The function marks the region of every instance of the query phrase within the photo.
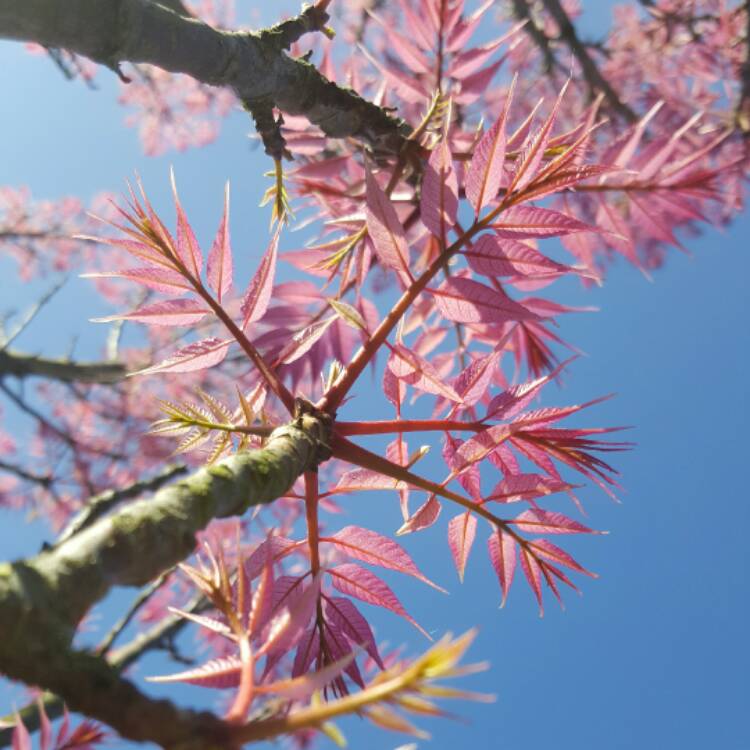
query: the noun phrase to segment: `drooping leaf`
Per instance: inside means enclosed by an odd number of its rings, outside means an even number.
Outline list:
[[[242,664],[241,659],[232,656],[210,660],[201,666],[170,675],[146,677],[149,682],[164,683],[182,682],[202,687],[222,689],[237,687],[240,683]]]
[[[537,320],[538,316],[519,303],[513,300],[506,294],[498,289],[493,289],[471,279],[457,277],[447,279],[439,288],[430,290],[435,297],[436,306],[444,317],[455,322],[464,323],[503,323],[509,321]]]
[[[408,518],[396,532],[396,536],[400,536],[427,528],[433,525],[437,519],[441,511],[441,504],[434,495],[430,495],[427,501]]]
[[[332,622],[354,643],[363,647],[376,664],[383,670],[385,667],[378,650],[375,639],[369,624],[351,600],[340,597],[327,597],[326,602],[326,617]]]
[[[379,578],[369,571],[354,563],[346,563],[329,569],[333,586],[342,593],[370,604],[390,610],[407,620],[425,635],[429,637],[426,633],[406,611],[403,606],[388,585]]]
[[[580,523],[558,512],[547,511],[539,508],[531,508],[524,511],[509,523],[517,526],[527,533],[545,534],[598,533]]]
[[[517,558],[517,544],[513,537],[501,529],[496,528],[488,541],[488,549],[491,563],[496,573],[501,586],[502,596],[501,606],[504,606],[513,581]]]
[[[144,323],[150,325],[173,326],[187,326],[196,324],[211,311],[202,301],[190,299],[173,299],[146,305],[130,313],[118,314],[92,319],[92,322],[110,322],[118,320],[126,320]]]
[[[519,239],[553,237],[579,232],[598,232],[598,228],[555,210],[525,205],[510,207],[500,214],[497,221],[493,222],[492,227],[499,238]]]
[[[389,538],[367,529],[352,525],[344,528],[331,537],[324,537],[323,540],[334,546],[348,556],[366,563],[397,571],[411,576],[437,589],[442,590],[422,574],[406,551],[397,543]]]
[[[175,178],[173,170],[170,170],[170,176],[177,217],[176,247],[177,255],[187,269],[195,279],[199,279],[202,270],[203,256],[197,240],[181,205],[177,191]]]
[[[420,205],[420,214],[422,221],[429,231],[438,238],[444,240],[448,232],[455,224],[458,208],[458,185],[450,148],[447,141],[444,137],[432,152],[426,166],[422,184],[422,189]]]
[[[448,525],[448,542],[460,580],[463,582],[466,564],[475,539],[477,524],[476,517],[468,511],[452,518]]]

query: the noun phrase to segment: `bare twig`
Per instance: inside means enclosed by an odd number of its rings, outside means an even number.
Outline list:
[[[559,0],[542,0],[545,7],[558,25],[560,37],[568,46],[580,65],[584,76],[592,93],[602,91],[613,110],[629,122],[635,122],[638,118],[635,112],[621,100],[610,84],[604,77],[591,57],[587,49],[578,36],[574,26]]]

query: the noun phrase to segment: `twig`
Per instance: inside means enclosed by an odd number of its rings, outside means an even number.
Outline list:
[[[117,362],[77,362],[67,358],[48,358],[0,349],[0,376],[9,375],[20,378],[36,376],[68,383],[111,384],[121,381],[127,376],[127,370],[124,364]]]
[[[48,489],[53,479],[48,475],[39,475],[32,473],[21,467],[6,462],[0,459],[0,470],[2,470],[12,474],[21,479],[33,482],[38,484]]]
[[[12,343],[29,325],[43,308],[56,294],[60,290],[67,280],[67,278],[62,278],[56,283],[35,303],[26,311],[10,333],[0,341],[0,353],[6,350]],[[0,239],[4,236],[0,233]]]
[[[554,55],[550,45],[550,40],[542,30],[536,24],[532,16],[530,7],[527,0],[513,0],[513,7],[516,18],[520,21],[527,21],[523,29],[535,43],[542,54],[545,62],[545,69],[550,74],[555,68],[560,66]]]
[[[542,0],[545,7],[558,25],[560,38],[566,43],[580,64],[583,74],[592,92],[600,91],[604,94],[610,105],[616,112],[629,122],[634,122],[638,120],[636,113],[628,106],[622,102],[617,94],[601,73],[584,45],[579,38],[573,24],[559,0]]]

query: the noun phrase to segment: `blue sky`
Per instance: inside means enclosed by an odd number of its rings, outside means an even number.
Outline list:
[[[517,582],[505,609],[498,610],[499,590],[484,550],[485,531],[481,531],[462,587],[447,554],[444,523],[404,542],[422,570],[451,591],[446,597],[410,581],[389,578],[411,613],[432,633],[461,632],[477,624],[481,632],[470,656],[491,661],[491,672],[466,680],[466,687],[498,694],[494,706],[460,704],[452,707],[471,723],[426,722],[435,739],[418,747],[445,750],[466,742],[478,748],[582,750],[652,748],[747,750],[750,653],[746,636],[749,597],[747,532],[750,522],[746,488],[748,397],[747,383],[750,261],[747,253],[750,219],[745,215],[723,232],[707,228],[701,237],[687,241],[691,257],[674,252],[652,283],[622,263],[613,268],[604,288],[585,291],[575,284],[563,285],[558,297],[571,305],[598,305],[600,313],[568,316],[562,335],[588,354],[574,364],[563,390],[550,396],[550,403],[574,403],[610,392],[618,393],[578,423],[634,425],[635,451],[615,457],[626,491],[619,506],[594,489],[582,492],[592,526],[610,531],[609,535],[577,540],[571,548],[601,579],[580,581],[584,596],[568,595],[565,613],[550,602],[541,620],[528,590]],[[142,155],[134,130],[124,128],[112,75],[101,73],[97,92],[64,80],[45,58],[26,56],[18,45],[0,43],[1,181],[7,185],[26,184],[39,199],[74,194],[87,198],[102,189],[118,190],[137,169],[159,205],[167,207],[168,167],[174,163],[186,210],[204,239],[216,228],[225,179],[232,180],[232,233],[235,252],[259,256],[256,238],[266,232],[268,212],[255,209],[266,184],[259,176],[269,167],[246,137],[250,125],[241,114],[228,120],[217,143],[205,148],[151,160]],[[63,353],[77,334],[79,352],[95,354],[104,334],[86,321],[102,309],[83,280],[73,279],[17,345],[51,355]],[[369,497],[349,503],[350,520],[390,534],[399,522],[394,499]],[[0,511],[1,558],[34,552],[44,526],[21,527],[18,519]],[[395,749],[402,740],[353,720],[343,726],[356,750]],[[414,631],[394,617],[377,615],[378,634],[393,643],[405,641],[413,654],[427,646]],[[31,300],[36,289],[19,286],[0,257],[0,308],[7,309]],[[287,235],[282,246],[293,248],[299,241]],[[162,668],[154,661],[142,670],[149,674]],[[590,17],[591,29],[602,19]]]

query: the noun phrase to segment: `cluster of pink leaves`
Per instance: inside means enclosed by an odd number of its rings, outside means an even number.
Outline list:
[[[327,681],[336,695],[364,682],[357,649],[382,666],[371,628],[355,601],[383,608],[414,622],[392,589],[365,565],[397,571],[432,585],[398,542],[352,524],[332,533],[317,526],[317,509],[339,510],[337,498],[374,489],[396,491],[401,509],[400,536],[432,527],[447,502],[463,506],[448,522],[447,545],[462,578],[478,532],[479,518],[489,522],[488,555],[506,599],[518,568],[541,606],[544,586],[560,599],[560,583],[576,588],[569,572],[591,574],[549,537],[593,532],[581,522],[547,506],[549,496],[567,492],[577,504],[571,470],[612,492],[614,471],[596,453],[625,447],[602,439],[605,428],[564,428],[557,423],[591,405],[533,408],[541,390],[560,374],[557,318],[572,310],[537,293],[562,275],[598,281],[608,258],[617,253],[645,270],[661,264],[666,248],[680,246],[679,233],[707,220],[723,221],[740,207],[744,160],[719,106],[736,99],[738,55],[725,41],[738,33],[741,16],[723,5],[692,3],[690,12],[711,5],[705,44],[698,59],[680,24],[653,17],[647,22],[624,9],[602,69],[626,103],[643,116],[627,128],[608,116],[606,100],[587,102],[587,84],[575,66],[570,83],[537,74],[541,54],[519,25],[510,24],[493,40],[472,45],[473,34],[497,12],[492,2],[465,13],[464,2],[397,0],[363,22],[358,9],[351,22],[366,32],[367,57],[343,57],[325,41],[320,68],[421,127],[407,159],[364,161],[358,145],[327,141],[300,118],[286,118],[285,134],[296,161],[290,177],[292,191],[312,220],[323,220],[319,244],[281,255],[313,280],[276,283],[279,233],[272,238],[249,284],[236,292],[226,209],[206,262],[177,198],[177,231],[173,236],[150,206],[133,197],[123,235],[101,238],[139,261],[134,267],[107,265],[102,273],[138,283],[148,295],[136,310],[107,318],[148,324],[156,333],[134,364],[166,377],[150,379],[152,393],[173,402],[189,399],[195,385],[213,395],[216,412],[236,421],[242,411],[222,404],[238,382],[243,398],[259,400],[254,415],[265,424],[281,424],[291,391],[350,415],[345,402],[358,375],[379,354],[384,395],[394,408],[394,419],[377,423],[337,422],[334,455],[312,490],[301,481],[265,514],[243,521],[241,533],[252,551],[241,565],[248,589],[231,602],[244,622],[250,649],[267,660],[252,677],[257,688],[324,672],[289,689],[300,699]],[[139,433],[152,413],[143,396],[126,385],[115,391],[96,390],[102,413],[83,407],[55,414],[71,435],[101,437],[112,414],[120,427],[111,444],[128,445],[128,459],[91,478],[92,466],[81,470],[79,486],[97,488],[134,478],[163,457],[165,448]],[[175,679],[220,687],[240,687],[246,664],[224,620],[191,616],[208,629],[215,659]],[[187,124],[195,115],[223,111],[169,76],[152,92],[156,97],[148,132],[161,134],[148,148],[191,144],[160,125],[173,87]],[[426,480],[411,470],[424,454],[408,449],[405,433],[440,434],[446,473],[441,482]],[[397,329],[385,327],[387,310],[375,293],[385,288],[406,299]],[[392,435],[384,456],[376,456],[348,438],[374,434]],[[237,528],[223,523],[206,536],[229,557]],[[145,611],[153,619],[176,599],[167,588]],[[409,396],[430,401],[429,418],[411,419]],[[558,236],[574,260],[551,256],[545,241]],[[307,535],[297,529],[304,501],[316,511]],[[318,380],[334,360],[349,364],[325,386]],[[409,500],[414,491],[425,494],[415,510]],[[509,359],[517,372],[511,380],[502,367]],[[221,448],[230,452],[241,440],[237,434]],[[523,509],[508,517],[496,514],[520,504]],[[683,71],[690,53],[690,89]],[[48,450],[48,434],[41,436],[39,450]],[[167,261],[155,248],[173,249]],[[260,360],[274,377],[262,376]],[[558,36],[548,20],[547,37]]]

